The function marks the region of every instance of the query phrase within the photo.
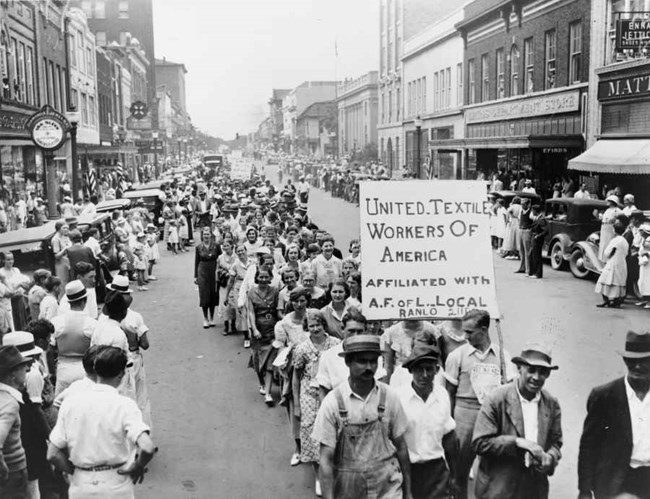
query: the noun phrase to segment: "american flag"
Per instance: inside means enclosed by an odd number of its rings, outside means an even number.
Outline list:
[[[426,156],[425,161],[425,172],[426,170],[427,179],[432,179],[433,177],[433,164],[431,160],[430,156]]]
[[[89,196],[95,194],[96,190],[96,183],[95,172],[93,168],[90,168],[86,176],[86,188]]]
[[[116,168],[116,198],[121,198],[125,189],[126,189],[125,182],[123,177],[124,175],[124,171],[121,163],[117,163]]]

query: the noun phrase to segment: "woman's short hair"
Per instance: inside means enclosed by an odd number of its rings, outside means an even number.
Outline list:
[[[76,230],[71,231],[69,235],[71,242],[75,243],[79,243],[83,241],[83,239],[82,235],[80,231],[75,229]]]
[[[348,322],[352,321],[360,323],[366,325],[368,324],[368,320],[361,312],[358,308],[354,307],[350,307],[347,312],[342,319],[342,323],[344,328]]]
[[[77,276],[83,276],[89,273],[90,272],[95,270],[95,266],[87,262],[82,261],[75,264],[75,268],[74,269]]]
[[[289,295],[289,302],[293,302],[297,300],[302,297],[305,297],[307,300],[307,307],[309,307],[311,300],[311,293],[305,288],[301,286],[298,286],[292,290]]]
[[[65,224],[66,226],[66,222],[62,221],[57,221],[55,224],[55,231],[57,231],[58,232]]]
[[[272,269],[271,269],[267,267],[261,267],[257,266],[255,274],[254,279],[255,284],[258,284],[258,279],[260,272],[267,272],[272,280],[274,276]]]
[[[303,330],[308,332],[308,324],[310,320],[315,320],[319,322],[323,328],[328,335],[330,333],[327,322],[321,310],[315,309],[308,309],[305,314],[303,321]]]
[[[352,265],[354,270],[358,270],[358,265],[357,261],[350,257],[346,257],[348,258],[343,259],[342,264],[348,263]]]
[[[285,267],[281,272],[281,277],[282,281],[286,284],[285,277],[287,274],[292,273],[298,278],[299,277],[299,273],[295,268],[291,267]]]
[[[345,295],[345,299],[349,298],[350,296],[350,290],[349,286],[345,280],[346,279],[340,278],[336,278],[329,284],[328,291],[328,292],[331,297],[331,292],[334,286],[340,286],[344,289]]]
[[[54,290],[56,286],[61,285],[62,281],[58,277],[54,276],[49,276],[46,280],[44,284],[45,289],[49,292],[53,291]]]
[[[358,239],[352,239],[350,242],[349,247],[349,251],[352,251],[352,246],[355,245],[360,245],[360,240]]]

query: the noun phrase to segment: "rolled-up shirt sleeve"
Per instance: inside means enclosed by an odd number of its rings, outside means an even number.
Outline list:
[[[144,423],[142,414],[136,403],[130,399],[125,402],[123,410],[123,428],[125,429],[127,438],[134,444],[135,444],[142,433],[146,432],[150,432],[149,426]]]
[[[337,416],[338,408],[336,398],[334,392],[330,392],[325,398],[318,411],[311,437],[314,440],[324,445],[334,448],[336,447],[338,431],[338,421]]]
[[[447,381],[453,385],[457,386],[459,382],[460,370],[460,349],[456,349],[448,355],[445,365],[445,369],[444,376]]]

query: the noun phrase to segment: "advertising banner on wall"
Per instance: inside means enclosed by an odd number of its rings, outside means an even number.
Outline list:
[[[360,183],[360,219],[364,314],[371,320],[436,319],[460,318],[470,309],[485,309],[495,318],[499,318],[489,225],[489,207],[485,183],[474,181],[414,181],[369,181]]]

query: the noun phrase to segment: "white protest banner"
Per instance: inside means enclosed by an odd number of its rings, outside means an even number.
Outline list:
[[[360,183],[360,223],[364,313],[370,320],[411,319],[442,319],[462,317],[467,311],[475,308],[487,310],[493,318],[499,318],[489,228],[489,211],[485,183],[474,181],[415,181],[365,181]]]
[[[253,165],[251,160],[244,158],[231,158],[231,168],[230,175],[232,179],[248,180],[251,178],[251,174]]]

